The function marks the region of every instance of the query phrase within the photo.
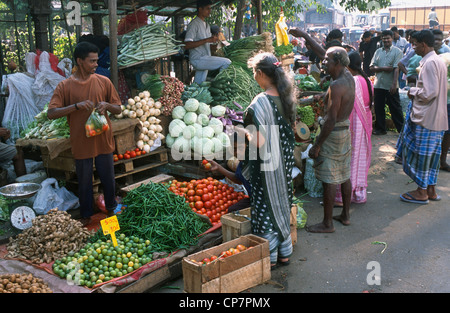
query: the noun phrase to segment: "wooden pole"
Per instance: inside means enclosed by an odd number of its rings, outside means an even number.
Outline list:
[[[109,30],[110,34],[109,38],[110,46],[109,44],[110,52],[110,78],[112,82],[118,91],[118,62],[117,60],[118,56],[117,47],[118,49],[117,38],[117,0],[108,0],[109,20]]]
[[[262,0],[256,0],[257,16],[258,30],[258,34],[262,34],[263,32],[263,28],[262,11]]]

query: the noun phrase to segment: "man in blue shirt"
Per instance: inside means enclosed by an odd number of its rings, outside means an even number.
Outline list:
[[[446,45],[443,42],[443,33],[441,30],[437,29],[433,29],[432,31],[434,35],[435,41],[434,50],[435,50],[437,54],[447,53],[450,52],[450,48]]]

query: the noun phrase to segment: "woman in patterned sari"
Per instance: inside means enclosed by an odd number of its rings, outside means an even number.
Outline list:
[[[252,233],[267,239],[269,243],[271,266],[289,264],[289,258],[293,251],[292,240],[290,234],[290,213],[293,195],[292,174],[294,163],[294,157],[293,152],[295,143],[294,130],[296,107],[293,83],[283,69],[275,56],[270,53],[260,53],[249,60],[248,64],[253,70],[255,79],[264,91],[256,96],[245,112],[244,124],[246,128],[236,127],[237,131],[245,134],[247,142],[246,159],[243,163],[243,175],[249,182],[251,186],[251,200],[252,208],[251,219]]]
[[[352,194],[351,201],[355,203],[365,203],[367,200],[367,183],[368,171],[370,166],[372,145],[371,143],[372,123],[372,113],[371,111],[373,99],[373,88],[371,83],[365,72],[361,70],[361,58],[358,52],[351,52],[348,54],[350,61],[348,68],[355,80],[355,102],[353,110],[350,116],[351,143],[352,147],[351,166],[351,174],[350,178],[352,185]],[[338,186],[335,199],[335,205],[342,205],[342,196],[340,190],[340,186]]]

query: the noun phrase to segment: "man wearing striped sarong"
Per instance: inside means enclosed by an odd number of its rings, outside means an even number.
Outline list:
[[[353,109],[355,96],[355,82],[352,75],[347,68],[350,62],[346,50],[340,47],[331,47],[327,51],[322,65],[333,80],[330,84],[327,95],[326,102],[326,113],[323,125],[321,125],[320,133],[316,138],[314,144],[309,151],[309,158],[314,159],[315,174],[318,180],[322,181],[324,192],[323,198],[324,216],[322,222],[311,226],[307,226],[307,231],[318,233],[330,233],[335,231],[333,224],[333,219],[338,221],[344,225],[350,225],[350,219],[349,208],[351,200],[351,194],[352,188],[350,179],[351,153],[351,136],[349,128],[350,123],[349,117]],[[340,215],[332,217],[337,184],[341,186],[343,205],[343,209]]]
[[[413,46],[417,54],[423,57],[420,63],[421,69],[417,80],[416,87],[412,87],[408,94],[412,101],[411,111],[401,135],[400,146],[404,172],[419,186],[416,190],[404,193],[400,197],[402,201],[421,204],[427,204],[430,200],[436,201],[441,199],[435,189],[439,172],[442,138],[444,131],[448,129],[447,112],[447,69],[444,62],[434,51],[434,34],[429,30],[423,30],[412,35],[416,42]]]

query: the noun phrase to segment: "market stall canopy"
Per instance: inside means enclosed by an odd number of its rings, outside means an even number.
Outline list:
[[[128,13],[141,9],[146,9],[149,14],[172,17],[179,15],[183,16],[195,14],[197,10],[196,6],[197,0],[149,0],[137,0],[135,1],[117,0],[117,12]],[[107,8],[108,4],[108,0],[86,0],[81,2],[83,2]],[[231,3],[231,0],[212,0],[213,6],[222,5],[227,5]]]

